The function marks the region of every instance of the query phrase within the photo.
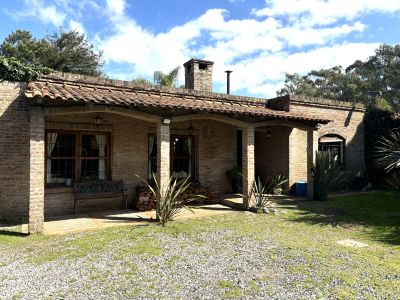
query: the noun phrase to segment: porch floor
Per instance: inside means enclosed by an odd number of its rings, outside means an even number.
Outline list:
[[[155,222],[155,211],[141,212],[130,210],[126,213],[123,209],[118,211],[100,212],[96,212],[84,214],[79,214],[76,218],[72,215],[61,216],[57,217],[47,218],[44,224],[44,234],[57,235],[86,231],[109,227],[118,226],[146,225]],[[215,216],[233,213],[238,213],[234,209],[219,204],[192,207],[193,213],[186,209],[182,209],[175,219],[180,220],[191,219]],[[23,228],[24,233],[28,228]]]

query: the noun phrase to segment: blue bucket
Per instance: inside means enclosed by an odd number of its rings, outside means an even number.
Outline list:
[[[307,196],[307,182],[303,181],[297,181],[295,185],[295,195],[298,196]]]

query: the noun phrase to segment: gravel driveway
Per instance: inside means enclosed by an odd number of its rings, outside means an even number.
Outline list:
[[[24,244],[20,247],[0,247],[0,299],[231,299],[235,298],[248,299],[330,299],[339,298],[340,294],[333,294],[332,291],[343,285],[343,277],[323,277],[325,265],[323,261],[310,261],[309,257],[318,256],[311,247],[306,254],[299,249],[282,245],[272,227],[267,230],[254,230],[260,223],[260,217],[241,213],[235,216],[222,217],[201,221],[191,221],[184,225],[176,223],[172,229],[164,229],[154,225],[144,228],[122,228],[105,230],[106,234],[101,231],[90,233],[40,240],[28,245]],[[360,279],[350,287],[360,299],[369,296],[374,299],[382,299],[389,295],[382,295]],[[344,263],[336,268],[346,268],[346,262],[351,263],[353,257],[349,254],[339,252],[331,254]],[[241,219],[237,227],[230,228],[235,218]],[[368,277],[368,271],[356,275]],[[250,232],[245,231],[248,225]],[[183,229],[178,226],[188,227]]]

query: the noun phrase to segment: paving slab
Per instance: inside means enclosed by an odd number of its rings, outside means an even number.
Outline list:
[[[44,226],[44,234],[53,235],[59,235],[98,229],[117,226],[138,225],[146,225],[154,222],[156,217],[155,210],[146,212],[128,211],[97,212],[85,214],[80,214],[76,217],[72,215],[50,218],[45,221]],[[216,216],[238,212],[228,207],[218,204],[192,207],[192,212],[186,209],[182,209],[175,219],[180,220],[194,219],[199,218]]]

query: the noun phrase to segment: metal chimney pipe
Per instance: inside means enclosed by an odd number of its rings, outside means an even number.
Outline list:
[[[234,72],[230,70],[226,70],[225,73],[227,73],[227,94],[230,94],[230,73]]]

